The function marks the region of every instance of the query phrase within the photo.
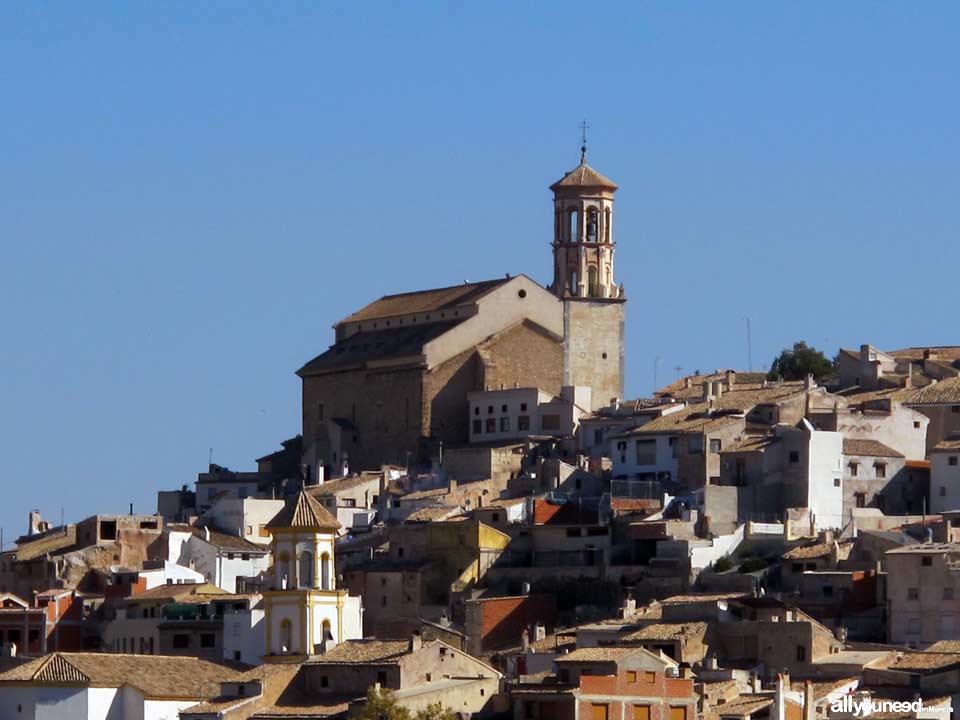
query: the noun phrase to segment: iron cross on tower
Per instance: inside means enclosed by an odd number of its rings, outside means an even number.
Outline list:
[[[586,154],[587,130],[591,128],[584,119],[579,126],[581,133],[582,142],[581,149],[581,164],[585,163]]]

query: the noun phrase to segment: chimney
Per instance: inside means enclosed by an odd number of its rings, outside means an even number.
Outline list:
[[[714,395],[716,399],[721,398],[723,393],[723,382],[718,380],[713,382],[714,391]]]
[[[750,673],[750,682],[752,693],[756,694],[762,692],[762,683],[760,677],[754,673]]]
[[[523,582],[521,586],[521,595],[526,596],[530,594],[531,590],[531,586],[529,582]]]
[[[457,487],[458,487],[458,483],[455,477],[449,475],[448,480],[448,492],[452,493],[452,492],[456,491]]]
[[[718,661],[716,655],[709,655],[705,660],[704,667],[705,669],[714,671],[718,669]]]
[[[209,542],[210,540],[210,531],[209,527],[205,526],[204,525],[203,531],[204,529],[204,537],[205,541]]]
[[[545,639],[546,635],[545,627],[542,622],[539,621],[534,624],[533,628],[533,632],[534,642],[541,641]]]
[[[703,395],[703,402],[708,402],[713,399],[712,390],[712,382],[708,380],[702,381]]]
[[[684,662],[680,664],[679,669],[680,678],[685,679],[691,679],[694,677],[692,669],[689,663]]]
[[[790,676],[785,670],[777,675],[776,680],[773,710],[771,714],[771,720],[786,720],[786,699],[785,695],[790,689]]]
[[[16,643],[4,643],[0,649],[0,657],[5,658],[13,658],[17,657],[17,653],[18,649]]]
[[[813,684],[811,680],[805,680],[804,685],[803,714],[803,720],[816,720],[815,697],[814,699]]]
[[[808,373],[805,377],[804,386],[807,390],[817,387],[817,384],[812,373]]]
[[[529,650],[529,632],[525,627],[521,634],[521,651],[526,654]]]
[[[692,387],[692,380],[690,376],[688,376],[684,378],[684,389],[688,389]]]
[[[423,641],[421,633],[418,631],[414,631],[410,638],[408,647],[408,651],[412,653],[421,650]]]

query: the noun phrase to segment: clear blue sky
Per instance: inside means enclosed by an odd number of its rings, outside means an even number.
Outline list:
[[[617,182],[617,275],[628,292],[627,393],[649,393],[657,354],[662,382],[685,370],[747,366],[744,318],[752,318],[755,369],[798,338],[829,351],[867,341],[887,349],[915,344],[960,342],[957,330],[958,127],[957,38],[960,8],[956,3],[534,3],[118,2],[114,3],[7,3],[0,6],[0,320],[0,434],[5,472],[0,520],[8,539],[24,531],[29,508],[74,520],[95,512],[153,511],[156,490],[193,483],[213,447],[214,461],[244,470],[299,429],[299,383],[293,371],[331,342],[331,323],[382,294],[523,272],[544,283],[550,275],[551,197],[546,187],[578,162],[578,122],[589,120],[591,164]]]

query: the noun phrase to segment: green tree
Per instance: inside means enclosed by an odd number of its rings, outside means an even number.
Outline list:
[[[439,702],[429,705],[426,709],[419,711],[415,717],[415,720],[456,720],[452,710],[443,707],[443,705]]]
[[[454,720],[454,715],[452,711],[446,708],[439,702],[430,705],[413,716],[407,708],[400,705],[389,690],[383,689],[378,693],[373,687],[368,689],[365,706],[354,712],[352,716],[353,720]]]
[[[409,710],[400,705],[389,690],[383,689],[379,692],[372,686],[367,693],[366,702],[362,708],[354,712],[352,716],[355,720],[413,720]]]
[[[768,374],[768,379],[775,380],[803,380],[807,374],[811,374],[818,380],[834,372],[834,364],[822,352],[800,340],[794,344],[792,349],[784,349],[774,361]]]

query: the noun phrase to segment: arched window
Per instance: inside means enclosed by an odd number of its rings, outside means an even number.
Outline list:
[[[301,552],[299,560],[299,587],[304,588],[312,588],[314,585],[314,556],[312,552],[305,550]]]
[[[288,589],[290,586],[291,575],[290,556],[288,552],[282,551],[278,558],[275,567],[276,582],[279,589]]]
[[[322,633],[321,640],[333,640],[331,628],[331,623],[329,619],[324,619],[322,623]]]
[[[568,212],[567,237],[567,242],[578,242],[580,238],[579,213],[575,208],[571,208]]]
[[[598,213],[596,208],[590,207],[587,214],[586,238],[587,242],[596,243],[598,240]]]
[[[571,295],[578,295],[578,274],[576,270],[570,270],[569,291]]]
[[[330,556],[328,553],[324,552],[321,557],[321,588],[325,590],[333,590],[331,581],[332,569],[332,565]]]
[[[598,282],[597,284],[598,274],[596,266],[590,266],[588,269],[588,296],[595,297],[598,295]]]
[[[610,208],[606,208],[604,214],[604,230],[603,234],[605,243],[610,243],[611,231],[611,212]]]
[[[281,621],[280,628],[280,653],[288,653],[292,652],[292,622],[286,618]]]

